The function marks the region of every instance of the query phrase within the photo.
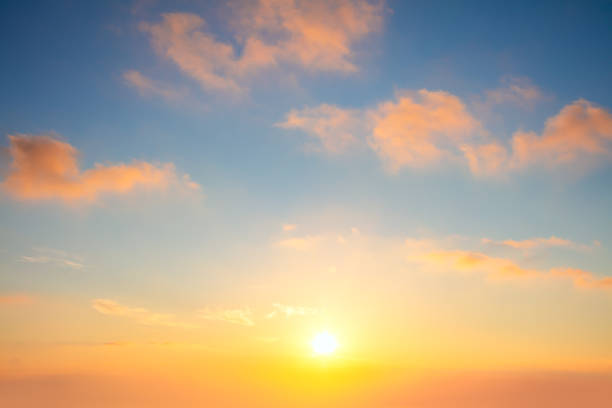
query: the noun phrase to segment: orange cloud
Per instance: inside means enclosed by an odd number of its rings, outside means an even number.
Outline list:
[[[603,157],[609,159],[612,155],[612,115],[605,109],[597,106],[586,100],[581,99],[571,104],[566,106],[555,116],[547,120],[544,130],[540,136],[532,132],[525,132],[519,131],[514,134],[512,142],[514,166],[521,167],[536,163],[543,163],[552,167],[560,165],[585,164],[591,160]]]
[[[162,22],[155,24],[142,23],[141,28],[150,35],[153,46],[160,55],[172,61],[187,75],[198,81],[204,89],[240,94],[246,90],[245,78],[259,71],[283,64],[294,65],[313,71],[330,71],[351,72],[357,69],[352,60],[354,43],[380,28],[382,21],[383,2],[373,3],[367,0],[301,1],[260,0],[254,3],[233,8],[236,12],[230,24],[235,42],[224,42],[216,39],[214,35],[206,31],[206,22],[199,16],[189,13],[170,13],[162,15]]]
[[[554,236],[547,238],[537,237],[518,241],[509,239],[501,241],[496,241],[485,238],[481,241],[486,244],[502,245],[517,249],[528,250],[541,247],[558,247],[579,248],[583,248],[587,246],[577,244],[569,240]]]
[[[535,132],[516,131],[511,140],[511,153],[501,142],[495,142],[485,145],[464,145],[462,149],[473,173],[477,175],[488,175],[522,169],[531,166],[542,166],[552,169],[569,168],[582,170],[587,169],[603,161],[609,161],[612,156],[612,115],[605,109],[583,99],[581,99],[565,106],[557,115],[547,119],[543,132],[539,135]]]
[[[7,294],[3,295],[0,295],[0,305],[23,305],[30,304],[34,302],[34,297],[24,294]]]
[[[325,104],[299,110],[293,109],[286,116],[285,121],[276,125],[288,129],[298,129],[319,140],[322,150],[333,153],[339,153],[367,138],[371,148],[375,150],[393,172],[405,166],[422,167],[438,162],[443,158],[454,156],[460,148],[480,127],[479,122],[470,115],[462,101],[457,97],[447,92],[422,90],[416,92],[408,91],[398,92],[397,101],[387,101],[372,109],[347,109]]]
[[[567,278],[571,280],[576,287],[587,288],[612,289],[612,277],[597,278],[590,272],[584,270],[573,268],[554,268],[549,271],[549,276],[552,278]]]
[[[425,266],[432,271],[439,268],[450,271],[469,273],[479,273],[489,278],[512,278],[523,279],[527,278],[548,279],[570,279],[575,287],[583,288],[612,289],[612,277],[599,278],[589,271],[572,268],[552,268],[548,270],[542,270],[523,267],[511,259],[499,257],[493,257],[483,253],[460,249],[447,249],[435,241],[428,240],[406,239],[407,256],[408,261]],[[563,241],[554,238],[545,242],[553,242],[560,245]],[[524,247],[531,244],[519,243],[519,247]],[[511,243],[516,245],[516,240]]]
[[[79,167],[77,159],[78,152],[73,146],[54,137],[46,135],[35,136],[19,134],[9,136],[10,145],[8,150],[12,158],[12,163],[9,171],[1,185],[4,190],[15,198],[23,200],[35,200],[58,199],[66,202],[85,201],[94,201],[103,193],[125,194],[137,188],[156,189],[165,189],[171,184],[179,183],[190,189],[198,189],[198,185],[190,180],[188,174],[179,179],[172,164],[168,163],[158,166],[142,161],[134,161],[130,164],[120,164],[110,165],[96,164],[93,168],[83,171]]]
[[[436,162],[454,152],[479,126],[479,122],[468,113],[465,106],[459,98],[447,92],[422,90],[415,92],[403,92],[398,94],[397,102],[390,101],[380,104],[377,109],[372,110],[368,113],[373,121],[373,127],[370,145],[388,164],[391,170],[396,171],[404,166],[417,167],[423,167]]]
[[[354,145],[357,141],[355,134],[359,133],[363,125],[358,118],[358,112],[352,110],[344,109],[331,105],[324,104],[311,108],[308,107],[300,110],[293,109],[287,114],[285,122],[277,123],[276,126],[288,129],[297,129],[301,130],[310,136],[319,141],[321,147],[315,146],[314,149],[319,149],[331,153],[339,153],[345,151],[349,146]]]

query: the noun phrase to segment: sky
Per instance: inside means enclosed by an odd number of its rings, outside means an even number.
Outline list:
[[[95,2],[9,2],[0,7],[0,279],[0,405],[19,407],[166,407],[170,406],[277,407],[609,407],[612,402],[612,93],[612,1],[483,1],[285,0],[177,1],[138,0]],[[313,341],[321,332],[335,339],[338,347],[329,355],[318,353]]]

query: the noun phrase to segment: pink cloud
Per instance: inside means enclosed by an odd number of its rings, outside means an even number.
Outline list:
[[[104,193],[124,194],[139,188],[163,190],[172,184],[180,184],[190,189],[198,189],[198,185],[190,180],[188,174],[178,178],[173,163],[156,165],[143,161],[134,161],[130,164],[97,164],[92,168],[84,171],[79,168],[78,151],[71,145],[52,136],[46,135],[28,135],[18,134],[9,136],[10,145],[8,150],[12,158],[11,168],[0,186],[10,195],[21,200],[41,200],[56,199],[67,202],[83,201],[92,202]]]
[[[282,65],[298,66],[310,71],[329,71],[350,72],[358,70],[353,61],[353,47],[356,42],[379,29],[382,23],[383,2],[374,3],[365,0],[297,1],[260,0],[254,3],[235,7],[229,25],[235,42],[222,41],[206,30],[206,22],[197,15],[189,13],[172,13],[164,14],[160,23],[142,23],[141,28],[150,35],[152,44],[159,54],[175,63],[182,72],[199,82],[204,89],[235,94],[244,93],[248,87],[246,79],[255,73]]]
[[[468,113],[464,104],[459,98],[449,93],[441,91],[430,91],[423,89],[417,92],[405,92],[399,93],[396,102],[390,101],[382,103],[375,109],[368,111],[373,123],[372,133],[369,141],[371,146],[388,165],[391,170],[396,171],[404,166],[415,167],[423,167],[438,162],[443,158],[454,153],[457,148],[467,140],[472,133],[480,127],[479,122]]]

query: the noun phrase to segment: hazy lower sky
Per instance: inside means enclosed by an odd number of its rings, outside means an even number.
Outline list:
[[[612,402],[612,45],[612,1],[474,1],[294,0],[176,1],[138,0],[93,2],[13,2],[0,5],[0,325],[0,404],[15,407],[275,406],[386,407],[609,407]],[[321,332],[338,343],[332,355],[318,355],[310,343]]]

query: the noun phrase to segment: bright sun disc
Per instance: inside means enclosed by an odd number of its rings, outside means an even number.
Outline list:
[[[338,346],[337,340],[333,335],[326,331],[316,334],[312,342],[312,348],[315,354],[320,355],[329,355],[333,353]]]

